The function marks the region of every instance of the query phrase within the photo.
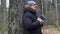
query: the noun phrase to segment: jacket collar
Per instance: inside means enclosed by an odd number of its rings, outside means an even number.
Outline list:
[[[24,12],[24,13],[29,12],[35,15],[37,13],[32,10],[25,9]]]

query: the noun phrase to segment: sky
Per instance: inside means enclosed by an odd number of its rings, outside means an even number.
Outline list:
[[[6,7],[8,11],[9,5],[9,0],[6,0]],[[0,1],[0,6],[1,4],[1,0]]]
[[[1,0],[0,1],[0,6],[1,4]]]
[[[6,8],[9,8],[9,0],[6,0]]]
[[[8,12],[9,6],[9,0],[6,0],[6,6]]]

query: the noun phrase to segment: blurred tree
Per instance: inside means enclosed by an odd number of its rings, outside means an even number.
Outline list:
[[[23,7],[25,4],[26,0],[10,0],[10,5],[8,15],[9,13],[8,18],[9,23],[8,27],[9,29],[8,34],[22,34],[23,33],[22,30],[23,32],[22,23],[22,19],[23,11]]]
[[[8,16],[6,6],[6,0],[0,0],[0,26],[1,34],[5,34],[4,33],[3,29],[4,31],[5,29],[4,30],[5,26],[8,27],[6,26],[8,21],[7,18]]]

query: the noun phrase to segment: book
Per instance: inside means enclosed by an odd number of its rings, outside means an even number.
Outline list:
[[[43,20],[46,20],[46,17],[43,15],[42,15],[39,17]]]

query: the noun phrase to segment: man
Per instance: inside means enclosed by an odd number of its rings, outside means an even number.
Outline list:
[[[23,34],[42,34],[41,29],[42,25],[43,27],[44,20],[42,20],[42,19],[37,17],[36,14],[37,10],[36,12],[37,8],[37,3],[34,1],[28,1],[26,6],[25,4],[24,10],[24,13],[22,17],[23,27],[24,28],[23,31],[24,29]]]

